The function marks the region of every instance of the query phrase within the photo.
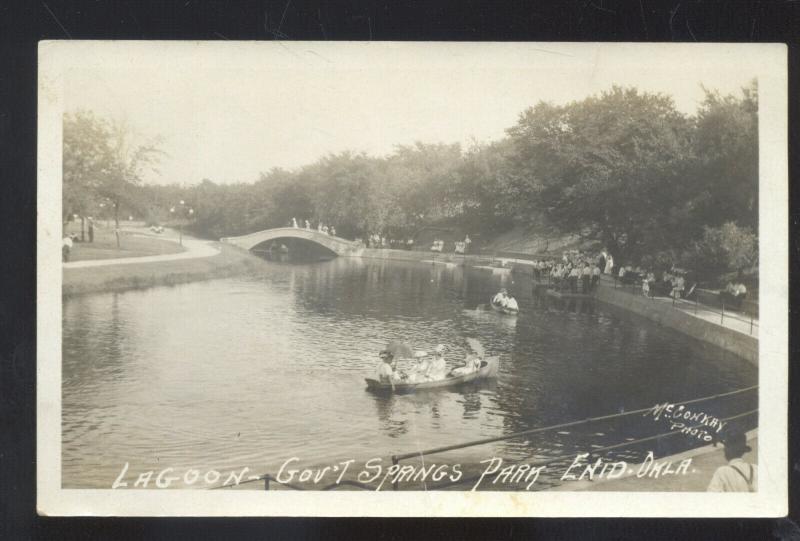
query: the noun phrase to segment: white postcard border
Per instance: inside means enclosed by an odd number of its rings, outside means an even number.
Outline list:
[[[788,513],[788,459],[787,436],[788,370],[788,173],[787,46],[780,44],[643,44],[471,43],[177,42],[46,41],[39,44],[37,305],[37,508],[41,515],[163,516],[525,516],[580,517],[585,516],[678,517],[779,517]],[[667,51],[683,59],[690,70],[693,55],[723,51],[731,57],[757,63],[759,84],[760,204],[760,240],[759,445],[759,492],[752,494],[697,493],[520,492],[324,492],[169,490],[78,490],[61,488],[61,158],[62,78],[69,70],[89,63],[95,65],[127,59],[133,67],[138,51],[156,46],[167,55],[190,58],[202,54],[205,61],[221,65],[230,60],[241,62],[278,47],[287,51],[284,68],[298,61],[293,49],[353,59],[354,64],[364,68],[363,62],[392,62],[394,53],[413,52],[415,57],[432,63],[467,62],[472,54],[480,62],[485,51],[517,58],[535,54],[570,53],[594,54],[598,65],[606,51],[629,53],[632,65]]]

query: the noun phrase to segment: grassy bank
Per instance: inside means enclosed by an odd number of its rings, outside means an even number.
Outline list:
[[[63,269],[63,279],[62,296],[67,297],[85,294],[138,289],[159,286],[168,286],[195,281],[239,275],[256,272],[262,267],[263,261],[256,256],[229,245],[217,243],[216,247],[220,250],[220,254],[214,256],[170,261],[101,266],[95,267]]]
[[[184,251],[183,247],[173,240],[158,237],[153,234],[142,225],[127,222],[121,225],[125,228],[121,230],[119,247],[112,227],[107,227],[99,224],[95,227],[93,242],[89,242],[88,232],[84,237],[86,242],[75,242],[71,251],[69,261],[76,261],[136,257],[178,253]],[[80,228],[73,225],[65,229],[67,234],[80,234]]]

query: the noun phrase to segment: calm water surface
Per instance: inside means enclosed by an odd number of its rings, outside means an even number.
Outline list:
[[[273,472],[289,457],[298,456],[304,464],[323,464],[351,458],[364,459],[507,434],[525,429],[718,393],[756,384],[757,369],[745,361],[608,306],[550,300],[532,295],[528,279],[441,265],[341,258],[307,265],[266,262],[260,276],[70,298],[63,303],[63,486],[108,488],[127,461],[133,473],[166,468],[229,471],[247,466],[256,473]],[[402,396],[375,396],[365,390],[364,378],[373,375],[378,351],[390,340],[405,340],[420,350],[447,343],[449,364],[459,364],[468,335],[479,339],[490,353],[502,357],[498,380]],[[470,463],[495,455],[517,460],[552,456],[615,443],[655,430],[652,421],[628,418],[633,422],[551,433],[526,441],[509,441],[448,453],[446,459]],[[522,313],[517,317],[501,316],[479,307],[501,286],[509,287],[520,301]],[[731,401],[707,404],[708,413],[722,415],[755,406]]]

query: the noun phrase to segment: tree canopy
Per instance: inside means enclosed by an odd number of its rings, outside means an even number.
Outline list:
[[[681,204],[687,181],[687,167],[692,158],[690,121],[676,110],[671,98],[663,95],[642,93],[633,88],[614,87],[608,92],[562,106],[541,103],[523,113],[517,124],[508,130],[516,152],[512,158],[516,172],[514,179],[518,195],[530,215],[544,214],[564,230],[599,239],[613,251],[634,254],[642,253],[648,244],[663,241],[663,228],[675,225],[670,213]]]
[[[141,143],[135,142],[132,131],[125,123],[100,118],[88,111],[79,110],[73,113],[66,113],[63,118],[63,198],[62,211],[64,220],[75,213],[81,216],[96,214],[101,203],[108,202],[114,213],[114,217],[117,221],[122,204],[134,208],[139,204],[133,188],[141,182],[141,174],[145,168],[154,167],[163,153],[160,149],[158,139]]]
[[[353,238],[378,233],[401,238],[427,226],[445,224],[490,238],[516,226],[531,227],[543,224],[603,244],[622,261],[639,261],[642,257],[721,262],[736,268],[752,264],[757,252],[758,192],[758,92],[755,80],[736,97],[707,89],[695,115],[680,113],[670,96],[615,86],[594,96],[560,105],[540,101],[522,112],[501,140],[470,145],[418,143],[396,147],[390,155],[378,157],[348,151],[332,154],[292,171],[273,167],[253,183],[217,184],[211,178],[192,185],[192,179],[174,179],[171,186],[138,186],[142,168],[154,166],[160,153],[157,143],[132,145],[129,129],[82,111],[64,116],[64,213],[83,213],[100,197],[146,209],[153,220],[159,219],[159,209],[180,198],[188,201],[196,211],[192,227],[199,234],[216,238],[287,225],[293,218],[334,225],[340,235]],[[727,242],[724,257],[712,245]]]

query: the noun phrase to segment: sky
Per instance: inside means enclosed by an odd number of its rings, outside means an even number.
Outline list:
[[[79,42],[63,64],[63,110],[89,109],[102,116],[126,121],[141,140],[158,136],[165,154],[157,173],[146,171],[144,182],[194,184],[207,177],[217,183],[252,182],[272,167],[294,169],[329,154],[351,149],[377,156],[389,154],[396,145],[418,142],[471,144],[501,139],[522,111],[542,100],[560,104],[585,98],[617,84],[672,95],[678,109],[692,115],[703,98],[703,87],[736,94],[758,74],[758,55],[743,45],[598,44],[352,43],[288,42],[250,43]]]

